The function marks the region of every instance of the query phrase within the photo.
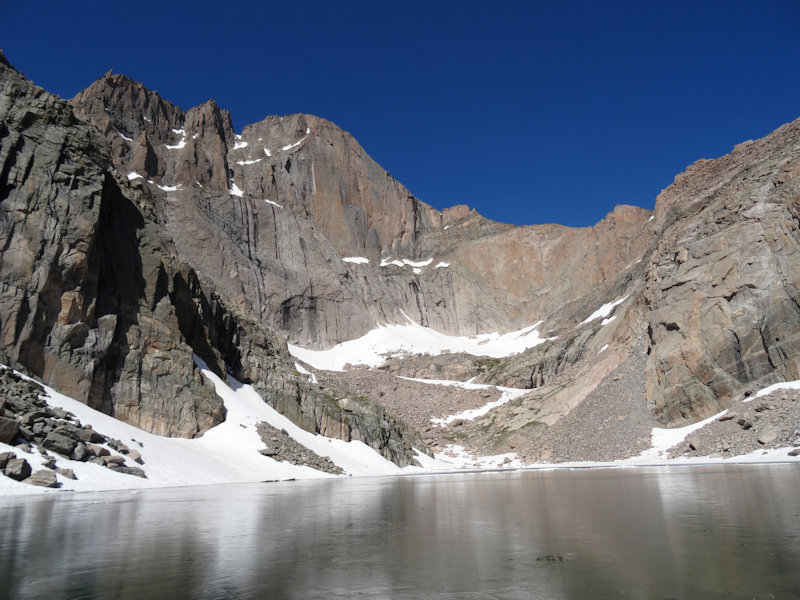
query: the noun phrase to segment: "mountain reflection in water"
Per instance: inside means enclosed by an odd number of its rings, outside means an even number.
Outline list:
[[[0,499],[3,521],[0,536],[0,598],[298,598],[542,598],[553,599],[644,598],[800,598],[800,465],[783,465],[683,467],[487,473],[250,484],[126,492],[70,494]]]

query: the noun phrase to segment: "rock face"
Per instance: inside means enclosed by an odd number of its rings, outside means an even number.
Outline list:
[[[108,97],[97,98],[96,106],[89,95],[75,112],[69,105],[28,82],[3,59],[0,63],[0,261],[0,360],[28,371],[62,392],[122,420],[157,434],[194,437],[225,419],[222,402],[204,382],[192,356],[197,355],[220,376],[227,373],[259,389],[266,400],[305,428],[350,440],[354,433],[400,465],[413,461],[412,440],[399,422],[385,423],[375,415],[355,414],[314,390],[295,372],[284,341],[270,332],[252,307],[260,288],[243,286],[235,268],[258,279],[257,263],[251,261],[235,215],[245,206],[227,192],[229,175],[224,151],[231,119],[211,102],[186,114],[130,80],[109,75],[102,80]],[[150,181],[191,180],[200,193],[183,204],[169,192],[126,174],[136,166]],[[201,142],[187,143],[170,129],[189,126]],[[169,144],[192,147],[193,154],[173,161]],[[200,275],[194,265],[203,266],[209,278]],[[136,130],[138,143],[126,139]],[[198,257],[211,257],[207,268]],[[232,231],[242,246],[230,242]],[[184,226],[180,219],[196,213]],[[224,202],[220,204],[219,190],[225,190]]]
[[[368,156],[352,137],[328,121],[309,115],[270,117],[235,134],[229,114],[210,101],[185,113],[124,76],[108,74],[71,100],[76,114],[103,132],[112,149],[112,162],[117,171],[139,179],[155,195],[164,197],[164,212],[159,215],[180,256],[204,256],[193,264],[199,276],[239,309],[300,345],[323,348],[361,335],[383,322],[404,322],[404,315],[443,332],[462,334],[522,328],[587,295],[605,289],[630,261],[640,259],[650,240],[639,233],[651,214],[636,207],[619,207],[595,227],[579,229],[550,225],[519,228],[488,221],[462,205],[440,212],[421,202]],[[210,256],[207,247],[222,247],[221,253]]]
[[[695,163],[658,197],[655,213],[655,227],[660,240],[649,260],[644,298],[649,311],[647,323],[650,353],[647,369],[648,399],[657,417],[664,423],[680,424],[712,415],[727,406],[730,399],[775,381],[800,379],[800,224],[800,119],[760,140],[741,144],[730,154],[719,159]]]
[[[308,115],[272,116],[235,134],[229,113],[211,101],[185,111],[124,76],[108,73],[67,103],[32,85],[0,58],[0,361],[22,368],[65,393],[122,420],[163,435],[196,436],[224,419],[223,404],[200,376],[195,356],[215,372],[253,385],[266,401],[305,429],[348,440],[360,439],[399,464],[408,464],[422,440],[381,408],[379,392],[354,399],[342,381],[323,389],[296,372],[285,342],[321,349],[361,335],[381,324],[413,321],[446,333],[465,335],[519,329],[537,322],[550,341],[506,360],[451,356],[401,361],[386,368],[392,373],[419,376],[445,373],[490,384],[529,388],[530,392],[475,424],[486,438],[526,445],[528,456],[544,456],[531,440],[549,444],[555,437],[542,432],[570,414],[600,419],[604,394],[619,394],[621,373],[644,393],[612,403],[619,410],[639,400],[661,424],[680,425],[715,413],[763,384],[800,378],[800,232],[800,120],[787,125],[761,140],[742,144],[726,157],[694,164],[658,197],[655,211],[620,205],[596,226],[576,229],[554,225],[515,227],[489,221],[462,205],[439,212],[419,200],[369,157],[351,135],[327,121]],[[51,448],[84,454],[91,439],[68,441],[52,435]],[[1,421],[0,436],[28,435],[25,425]],[[614,431],[628,432],[631,421],[620,420]],[[603,304],[615,302],[598,318],[591,314]]]

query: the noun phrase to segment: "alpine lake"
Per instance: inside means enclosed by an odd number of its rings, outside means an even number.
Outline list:
[[[95,493],[66,493],[0,498],[0,598],[19,599],[305,599],[495,599],[776,599],[800,598],[800,464],[723,465],[507,471],[370,478],[347,478]]]

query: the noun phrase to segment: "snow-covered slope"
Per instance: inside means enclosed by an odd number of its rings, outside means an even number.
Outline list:
[[[448,352],[498,358],[514,355],[544,342],[547,338],[541,338],[537,329],[541,321],[523,329],[505,334],[493,333],[468,337],[447,335],[430,328],[419,325],[407,317],[408,323],[401,325],[382,325],[359,338],[341,343],[327,350],[316,351],[289,344],[290,354],[317,369],[335,371],[343,371],[346,365],[376,367],[384,363],[387,357],[417,354],[437,355]]]
[[[147,479],[118,473],[99,465],[71,460],[55,454],[57,466],[72,469],[78,478],[74,480],[58,477],[63,490],[100,490],[193,485],[235,482],[252,482],[280,479],[328,477],[332,476],[310,468],[277,461],[258,453],[265,446],[255,428],[260,421],[285,430],[293,438],[321,456],[327,456],[349,475],[383,475],[400,473],[401,469],[358,440],[347,442],[309,433],[299,428],[264,402],[251,386],[232,381],[224,382],[197,359],[203,375],[213,382],[217,392],[224,400],[227,413],[226,421],[208,431],[199,439],[184,439],[160,437],[126,424],[46,387],[49,405],[70,411],[84,424],[90,424],[98,431],[138,450],[142,456]],[[46,490],[0,476],[0,494],[32,493]],[[35,472],[45,459],[36,451],[26,454],[6,444],[0,444],[0,452],[13,451],[30,463]]]

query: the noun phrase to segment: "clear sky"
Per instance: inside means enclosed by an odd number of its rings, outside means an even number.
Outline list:
[[[4,0],[0,4],[0,44],[10,62],[38,85],[69,98],[110,69],[131,76],[186,110],[212,97],[231,112],[237,130],[270,114],[311,113],[330,119],[351,133],[377,161],[422,200],[439,208],[466,203],[491,219],[518,224],[555,223],[580,226],[596,223],[618,203],[653,207],[657,195],[688,163],[725,154],[738,142],[762,136],[800,115],[800,0],[692,0],[526,1],[416,0],[236,2],[108,2]]]

